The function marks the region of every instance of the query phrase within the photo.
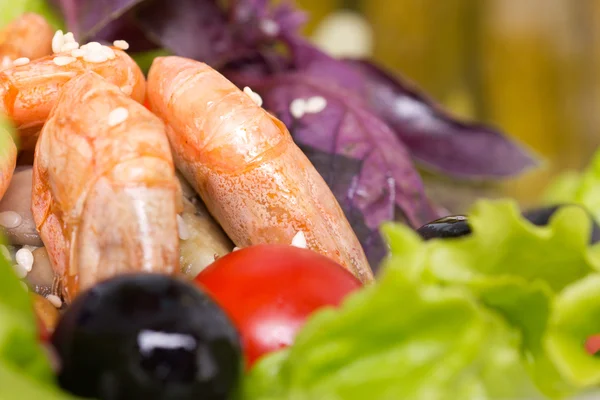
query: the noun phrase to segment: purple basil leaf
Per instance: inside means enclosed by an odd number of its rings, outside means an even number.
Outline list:
[[[53,3],[59,7],[65,20],[66,26],[74,35],[77,40],[82,44],[97,34],[112,22],[119,19],[134,7],[146,0],[53,0]]]
[[[295,8],[293,3],[289,1],[285,1],[275,6],[270,5],[271,1],[267,0],[233,0],[232,5],[229,12],[232,17],[231,22],[243,28],[246,32],[257,28],[261,32],[258,36],[264,38],[264,36],[275,38],[284,35],[296,35],[306,21],[306,13]]]
[[[152,50],[158,48],[157,44],[149,40],[139,26],[137,21],[132,13],[130,11],[119,18],[119,19],[112,21],[89,39],[103,43],[111,44],[116,40],[126,40],[129,45],[129,52],[132,53]]]
[[[268,48],[272,48],[280,34],[284,32],[291,34],[291,30],[297,29],[303,20],[303,14],[289,7],[285,3],[274,8],[269,8],[269,2],[262,0],[233,0],[228,8],[224,8],[218,0],[157,0],[140,6],[136,13],[138,22],[148,37],[174,54],[206,62],[216,68],[221,68],[233,62],[255,56]]]
[[[149,38],[174,54],[199,60],[214,65],[220,63],[227,53],[235,49],[237,45],[231,32],[228,28],[227,16],[220,7],[215,0],[198,1],[194,0],[158,0],[144,5],[136,13],[139,24]]]
[[[250,57],[243,59],[238,59],[229,63],[218,71],[241,88],[243,88],[247,83],[258,82],[262,80],[267,79],[271,76],[289,71],[290,67],[287,58],[276,52],[267,50],[258,52]]]
[[[351,66],[361,74],[365,87],[364,94],[372,109],[392,127],[400,139],[407,145],[413,157],[425,166],[448,175],[465,178],[496,178],[513,176],[537,165],[538,161],[531,153],[499,131],[486,125],[459,121],[441,108],[414,87],[384,71],[368,61],[346,60],[347,65]]]
[[[297,34],[303,26],[307,20],[307,15],[303,11],[296,9],[291,1],[287,1],[280,4],[272,10],[271,17],[278,25],[279,29],[279,37],[287,36]]]
[[[365,222],[365,217],[361,211],[353,204],[352,198],[348,196],[349,188],[352,186],[356,176],[359,175],[362,168],[363,161],[338,154],[332,154],[327,152],[323,152],[313,147],[300,144],[298,145],[307,156],[315,167],[322,175],[336,197],[344,211],[346,216],[362,245],[369,262],[376,273],[381,261],[385,257],[389,250],[379,231],[368,227]],[[396,210],[396,219],[401,219],[402,213]]]
[[[339,202],[347,213],[350,207],[358,209],[364,216],[365,225],[372,230],[377,230],[382,222],[396,219],[396,206],[400,208],[406,219],[413,226],[419,226],[438,216],[425,196],[422,182],[404,146],[386,124],[374,114],[357,98],[351,93],[328,83],[302,74],[291,73],[276,76],[267,81],[257,82],[251,87],[263,96],[266,108],[275,113],[288,127],[297,144],[305,148],[312,148],[332,156],[337,155],[362,161],[360,172],[354,174],[352,179],[341,192],[334,188]],[[297,98],[307,99],[316,96],[322,96],[327,102],[325,109],[318,113],[306,114],[298,120],[290,114],[290,103]],[[328,176],[332,171],[322,166],[319,171],[324,176]],[[327,167],[328,163],[319,163]]]
[[[424,166],[447,175],[464,178],[496,178],[512,176],[537,165],[537,161],[530,153],[497,130],[482,124],[462,122],[453,117],[415,88],[366,61],[334,59],[297,36],[290,35],[285,38],[292,53],[292,61],[296,70],[334,83],[342,87],[350,89],[361,96],[369,105],[371,109],[393,129],[397,136],[408,148],[412,157]]]

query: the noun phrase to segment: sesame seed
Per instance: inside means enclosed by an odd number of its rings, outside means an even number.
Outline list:
[[[113,43],[114,46],[122,50],[126,50],[129,49],[129,44],[127,41],[123,40],[115,40]]]
[[[78,58],[82,57],[86,54],[85,50],[79,49],[75,49],[71,51],[71,56]]]
[[[0,212],[0,226],[10,229],[15,228],[21,225],[22,219],[21,215],[16,212],[12,211],[7,211],[3,212]]]
[[[108,125],[111,127],[115,126],[122,123],[123,122],[128,118],[128,112],[127,108],[119,107],[114,109],[109,113],[108,118]]]
[[[231,252],[236,251],[240,250],[240,248],[236,246],[237,247],[235,247],[231,250],[233,251]]]
[[[58,296],[51,294],[49,295],[47,295],[46,298],[51,304],[57,308],[60,308],[62,305],[62,301]]]
[[[52,41],[52,49],[54,53],[59,53],[61,50],[63,45],[65,44],[64,37],[62,30],[57,30],[54,35]]]
[[[10,251],[5,245],[0,245],[0,253],[5,260],[10,261],[12,258]]]
[[[99,63],[107,61],[110,57],[107,50],[103,48],[107,46],[103,46],[98,42],[90,42],[80,47],[80,49],[84,51],[83,57],[85,61],[95,63]],[[114,54],[110,48],[110,55]]]
[[[112,48],[111,48],[107,46],[102,46],[102,52],[106,55],[108,59],[114,59],[116,56]]]
[[[253,101],[256,104],[260,107],[262,106],[263,102],[263,101],[260,95],[252,90],[252,89],[246,86],[243,90]]]
[[[67,43],[71,43],[75,42],[74,34],[72,32],[68,32],[63,35],[63,40],[65,44]]]
[[[279,34],[280,30],[279,26],[275,21],[268,19],[267,20],[263,20],[260,25],[260,27],[263,32],[264,33],[269,36],[275,36]]]
[[[95,49],[101,49],[102,47],[102,45],[98,42],[90,42],[80,48],[90,49],[92,50]]]
[[[307,248],[307,242],[304,234],[302,231],[298,231],[292,240],[291,245],[296,247],[303,248]]]
[[[30,61],[30,59],[26,57],[20,57],[22,58],[17,58],[17,59],[13,61],[13,66],[18,66],[27,65]]]
[[[313,96],[306,101],[305,110],[306,113],[318,113],[322,111],[326,108],[327,104],[327,102],[325,98],[321,96]]]
[[[65,43],[61,48],[61,52],[66,52],[74,50],[79,49],[79,43],[77,42],[67,42],[69,43]]]
[[[25,248],[20,248],[16,253],[15,257],[17,264],[21,266],[29,273],[32,269],[34,259],[33,255],[31,251]]]
[[[177,219],[179,238],[182,240],[188,240],[191,236],[188,227],[186,223],[180,215],[177,215]]]
[[[25,278],[27,276],[28,272],[22,265],[18,264],[14,264],[13,267],[13,269],[18,278],[21,279]]]
[[[256,104],[260,107],[262,107],[263,103],[262,97],[257,93],[255,92],[253,92],[251,97]]]
[[[97,51],[88,51],[83,57],[85,61],[93,63],[100,63],[104,62],[108,60],[108,58],[105,54],[100,51],[96,52]]]
[[[23,289],[27,292],[29,291],[29,288],[26,283],[21,281],[20,283]]]
[[[65,66],[77,60],[75,59],[77,58],[66,56],[58,56],[53,59],[54,64],[55,64],[58,66]]]
[[[108,60],[108,57],[104,54],[100,52],[96,53],[89,53],[85,54],[83,58],[85,62],[98,63],[102,63]]]
[[[305,114],[305,106],[306,104],[304,100],[300,98],[298,98],[293,100],[290,104],[290,112],[294,118],[299,119]]]

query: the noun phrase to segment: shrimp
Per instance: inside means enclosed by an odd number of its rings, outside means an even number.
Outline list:
[[[284,124],[253,102],[251,98],[220,74],[205,64],[184,58],[170,56],[155,59],[148,75],[147,94],[151,109],[164,120],[177,167],[203,199],[211,213],[238,247],[267,243],[291,243],[293,237],[300,231],[304,233],[309,248],[332,258],[364,282],[372,281],[373,275],[361,245],[329,187],[300,149],[296,145]]]
[[[19,132],[21,149],[27,150],[35,147],[37,136],[59,96],[60,89],[71,79],[87,71],[93,71],[104,77],[107,81],[116,85],[124,92],[140,103],[144,101],[145,93],[145,80],[142,72],[138,65],[124,51],[114,48],[105,47],[106,49],[99,47],[96,52],[111,51],[115,54],[113,58],[103,59],[99,62],[91,62],[81,58],[73,57],[71,52],[62,52],[35,60],[25,65],[17,66],[0,71],[0,114],[5,114],[12,120]]]
[[[52,53],[51,45],[53,32],[51,27],[44,18],[36,14],[30,13],[26,13],[9,24],[5,28],[0,31],[0,70],[12,66],[13,61],[19,58],[25,57],[29,59],[34,59],[45,56]],[[16,144],[13,138],[6,129],[0,126],[0,201],[9,186],[16,165],[17,153],[17,149]]]
[[[70,302],[80,291],[117,274],[136,271],[174,274],[179,272],[178,258],[177,197],[181,195],[163,122],[143,106],[127,96],[116,86],[109,83],[96,73],[87,72],[66,83],[41,133],[36,147],[33,172],[32,210],[34,220],[47,250],[55,272],[60,278],[65,302]]]
[[[35,13],[25,13],[10,23],[0,31],[0,70],[4,66],[11,66],[14,60],[24,57],[33,60],[52,54],[52,40],[54,32],[52,28],[45,18]]]
[[[9,131],[2,126],[0,126],[0,200],[2,199],[8,188],[12,178],[16,166],[17,152],[17,147]]]

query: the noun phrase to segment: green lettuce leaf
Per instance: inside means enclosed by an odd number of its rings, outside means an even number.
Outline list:
[[[73,400],[74,398],[66,394],[61,393],[55,386],[54,377],[48,360],[37,338],[38,332],[31,301],[28,293],[22,286],[19,280],[6,260],[0,254],[0,384],[0,399],[37,399],[60,400]]]
[[[582,174],[575,171],[566,171],[557,176],[547,187],[542,197],[542,202],[549,205],[573,203],[581,181],[581,176]]]
[[[388,225],[382,230],[392,250],[377,283],[352,296],[337,310],[328,309],[315,314],[300,333],[296,342],[290,349],[263,358],[251,372],[246,382],[244,396],[248,400],[299,399],[447,399],[534,399],[543,396],[557,399],[580,393],[599,383],[600,371],[597,359],[587,354],[583,345],[585,338],[600,331],[600,278],[589,280],[600,275],[600,246],[588,246],[591,219],[580,207],[564,207],[555,214],[546,227],[535,226],[523,218],[514,201],[479,201],[469,214],[473,233],[465,238],[424,241],[403,225]]]
[[[585,211],[577,207],[564,207],[557,211],[550,221],[548,226],[540,227],[531,224],[521,216],[517,204],[512,201],[481,201],[476,203],[469,214],[469,220],[473,231],[471,235],[457,240],[431,240],[430,266],[433,273],[443,282],[468,283],[479,277],[520,277],[529,282],[540,280],[549,285],[552,290],[557,291],[585,276],[595,270],[600,270],[600,259],[597,249],[588,246],[591,222]]]
[[[600,357],[588,354],[583,345],[589,337],[600,333],[600,274],[594,274],[568,287],[557,297],[548,332],[545,338],[545,345],[552,360],[562,374],[568,378],[572,383],[581,387],[589,387],[600,386]]]
[[[0,381],[3,385],[0,385],[0,398],[5,399],[14,399],[35,400],[39,399],[48,400],[77,400],[79,399],[61,391],[56,387],[47,384],[43,384],[33,379],[30,375],[26,375],[4,363],[0,361]]]
[[[594,156],[591,162],[584,172],[580,174],[572,171],[560,175],[547,189],[543,197],[544,202],[549,204],[568,203],[573,203],[581,205],[588,209],[593,215],[595,220],[600,223],[600,149]]]
[[[520,361],[520,334],[505,323],[501,317],[478,305],[469,292],[457,287],[443,287],[430,282],[425,267],[427,263],[426,247],[405,226],[386,227],[386,236],[391,239],[392,257],[388,259],[378,283],[352,296],[337,310],[327,309],[316,314],[306,325],[290,349],[267,357],[259,362],[246,381],[245,399],[404,399],[498,399],[526,395],[533,399],[538,395]]]
[[[0,2],[0,28],[4,26],[25,12],[34,12],[45,17],[50,24],[57,29],[64,29],[64,22],[49,1],[45,0],[12,0]]]
[[[550,397],[559,398],[577,391],[577,384],[563,375],[544,347],[544,339],[552,313],[554,298],[566,287],[597,271],[600,265],[599,246],[588,247],[588,239],[591,222],[585,211],[577,207],[564,207],[556,213],[546,227],[534,226],[522,217],[515,203],[510,201],[481,201],[476,204],[469,215],[473,233],[468,237],[456,240],[432,241],[430,248],[429,269],[441,282],[459,284],[470,289],[486,307],[499,313],[510,324],[521,332],[523,339],[522,353],[527,369],[539,388]]]
[[[546,283],[538,280],[530,283],[519,277],[504,277],[502,278],[488,278],[478,279],[469,284],[471,288],[485,306],[503,316],[504,320],[521,333],[522,341],[521,349],[522,359],[528,372],[542,392],[553,398],[561,398],[567,395],[574,393],[577,389],[563,378],[549,357],[543,345],[544,336],[547,330],[554,298],[554,294]]]

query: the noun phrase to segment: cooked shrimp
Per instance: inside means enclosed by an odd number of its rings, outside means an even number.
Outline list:
[[[32,201],[33,216],[56,273],[61,277],[65,301],[70,302],[78,292],[116,274],[138,271],[172,274],[179,271],[178,229],[176,219],[179,191],[165,128],[160,119],[94,72],[88,72],[66,83],[41,133],[35,153]]]
[[[16,166],[17,148],[13,139],[9,131],[0,125],[0,200],[1,200],[9,186]]]
[[[59,53],[32,61],[25,65],[13,67],[0,72],[0,114],[5,114],[12,120],[19,131],[21,141],[20,145],[21,149],[30,149],[34,147],[39,131],[46,120],[59,95],[60,90],[70,79],[87,71],[93,71],[104,77],[107,81],[116,85],[124,92],[138,102],[143,102],[145,94],[145,82],[143,74],[138,65],[124,51],[114,48],[105,47],[94,50],[100,53],[106,51],[111,51],[115,54],[113,58],[99,58],[100,62],[94,62],[71,56],[71,52]]]
[[[52,28],[45,18],[39,15],[32,13],[25,13],[10,23],[0,31],[0,70],[3,66],[11,66],[13,61],[20,58],[25,58],[33,60],[52,54],[52,40],[54,33]]]
[[[0,31],[0,70],[11,67],[13,62],[19,58],[36,59],[52,53],[51,43],[53,34],[52,28],[43,17],[32,13],[26,13],[9,24],[5,28]],[[0,128],[0,198],[1,200],[8,187],[15,169],[17,154],[17,148],[13,139],[4,129]]]
[[[179,57],[156,58],[149,72],[147,96],[152,110],[166,122],[168,134],[177,167],[200,195],[213,215],[236,245],[240,247],[264,243],[291,243],[293,237],[300,231],[304,233],[309,248],[332,258],[352,272],[363,282],[372,281],[373,275],[362,248],[338,203],[326,183],[295,143],[284,124],[255,104],[253,100],[216,71],[202,63]]]

